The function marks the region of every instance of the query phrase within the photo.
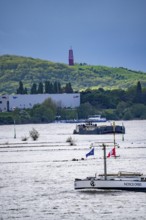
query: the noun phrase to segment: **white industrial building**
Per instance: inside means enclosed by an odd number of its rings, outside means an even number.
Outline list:
[[[43,103],[46,99],[51,98],[52,101],[57,104],[57,106],[64,108],[75,108],[80,106],[80,93],[73,93],[67,94],[69,93],[65,93],[61,94],[26,94],[8,95],[1,95],[0,98],[0,111],[12,111],[17,108],[19,109],[23,109],[32,108],[35,104],[39,104]]]

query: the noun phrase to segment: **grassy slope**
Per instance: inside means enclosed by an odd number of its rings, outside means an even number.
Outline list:
[[[50,82],[59,81],[62,86],[71,81],[72,86],[74,90],[83,90],[89,88],[97,88],[101,87],[105,89],[111,89],[118,88],[125,89],[133,85],[136,85],[139,80],[141,82],[142,86],[146,87],[146,73],[129,70],[125,68],[113,68],[111,67],[99,66],[81,65],[77,64],[73,66],[69,66],[65,64],[59,63],[55,63],[48,61],[26,57],[14,56],[4,55],[6,56],[0,56],[0,93],[9,93],[7,94],[15,93],[18,87],[20,79],[23,83],[29,90],[33,82],[34,83],[38,83],[41,81],[43,82],[47,80],[52,81]]]

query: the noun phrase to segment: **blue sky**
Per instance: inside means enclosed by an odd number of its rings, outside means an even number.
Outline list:
[[[55,62],[68,63],[68,50],[72,47],[74,54],[74,59],[76,63],[85,63],[93,65],[101,65],[113,67],[124,67],[135,70],[140,70],[146,72],[146,0],[0,0],[0,55],[9,54],[25,56],[53,61]]]

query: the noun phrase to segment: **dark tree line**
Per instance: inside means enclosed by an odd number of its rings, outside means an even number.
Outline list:
[[[45,93],[49,94],[64,93],[73,93],[73,89],[72,88],[71,83],[66,83],[66,84],[63,88],[60,83],[60,82],[55,81],[54,83],[53,83],[49,81],[45,81],[44,83],[40,82],[38,83],[40,84],[34,83],[33,83],[30,89],[30,94],[47,94]],[[19,83],[19,86],[16,92],[18,94],[28,94],[28,92],[27,88],[24,88],[23,83],[21,80]]]
[[[142,89],[140,81],[139,81],[135,87],[132,87],[127,90],[116,89],[114,90],[105,90],[101,88],[100,88],[97,90],[87,90],[81,93],[81,103],[89,103],[93,106],[103,109],[115,109],[120,102],[124,102],[128,104],[140,103],[146,105],[146,89]]]
[[[86,119],[89,115],[96,114],[100,114],[105,117],[109,120],[125,120],[142,119],[146,119],[146,87],[142,88],[140,82],[138,82],[137,85],[132,87],[127,90],[116,89],[114,90],[105,90],[101,88],[96,90],[91,90],[89,89],[85,91],[80,93],[81,97],[81,103],[79,107],[75,109],[69,109],[57,107],[51,99],[46,100],[44,103],[35,105],[32,109],[16,109],[12,112],[0,113],[0,124],[13,124],[15,118],[16,123],[46,123],[54,121],[57,115],[59,115],[61,119],[65,120],[72,119]],[[20,94],[24,94],[25,87],[23,91],[23,85],[24,84],[20,83],[20,89],[19,87]],[[41,84],[37,85],[33,88],[42,90]],[[56,85],[54,82],[54,88]]]
[[[141,85],[140,81],[139,81],[136,86],[134,86],[126,90],[117,89],[113,90],[105,90],[101,88],[97,90],[90,90],[90,89],[83,92],[81,92],[81,106],[80,106],[78,114],[79,118],[82,117],[86,117],[90,114],[95,114],[99,113],[109,119],[116,120],[125,119],[123,120],[138,119],[146,119],[146,87],[142,88]]]
[[[27,94],[27,88],[24,88],[22,81],[19,82],[19,87],[16,92],[18,94]]]
[[[119,89],[111,90],[105,90],[101,88],[94,90],[88,89],[84,91],[80,92],[81,102],[80,107],[77,108],[73,117],[73,112],[72,110],[68,117],[68,112],[65,116],[63,111],[57,113],[57,115],[61,115],[62,120],[63,119],[69,119],[76,118],[76,117],[80,119],[83,118],[87,118],[89,114],[90,115],[95,114],[103,114],[101,115],[111,120],[118,120],[122,119],[126,120],[135,119],[146,119],[146,87],[142,88],[140,81],[136,85],[126,90]],[[53,84],[47,81],[46,81],[43,88],[41,82],[38,86],[35,84],[33,84],[31,94],[37,94],[45,91],[46,93],[50,93],[67,92],[68,90],[69,94],[72,90],[70,90],[71,85],[67,84],[65,88],[62,91],[60,84],[56,84],[56,83]],[[21,87],[22,89],[22,85],[21,83]]]

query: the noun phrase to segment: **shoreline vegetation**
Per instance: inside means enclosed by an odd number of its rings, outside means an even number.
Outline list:
[[[15,120],[15,124],[40,123],[52,123],[59,117],[62,121],[70,120],[87,119],[89,115],[99,114],[103,117],[107,118],[107,120],[129,120],[140,119],[138,120],[146,119],[146,73],[138,71],[129,70],[122,67],[116,68],[101,66],[92,66],[85,63],[76,64],[73,66],[69,66],[65,64],[58,63],[25,57],[6,55],[4,56],[0,56],[0,94],[33,94],[56,93],[64,93],[80,92],[81,102],[80,107],[73,109],[62,109],[57,107],[52,100],[48,99],[44,103],[36,105],[31,109],[16,109],[11,112],[0,112],[0,124],[13,124]]]
[[[47,99],[41,104],[34,105],[32,109],[14,109],[14,111],[8,112],[0,112],[0,125],[7,124],[15,124],[13,123],[19,124],[42,123],[49,123],[62,121],[66,122],[75,120],[76,121],[84,119],[85,121],[89,115],[100,115],[108,120],[137,120],[135,119],[141,120],[146,119],[146,89],[141,87],[141,83],[139,81],[136,86],[129,89],[127,91],[123,90],[106,90],[102,89],[94,90],[87,90],[80,93],[81,103],[79,107],[75,109],[57,107],[57,105],[49,98]]]

